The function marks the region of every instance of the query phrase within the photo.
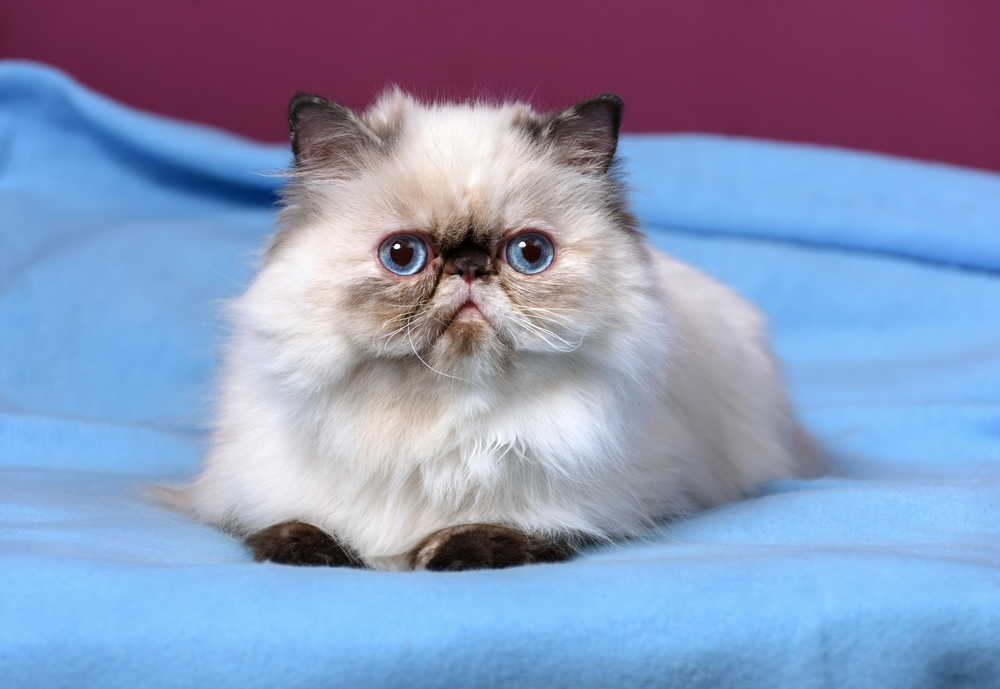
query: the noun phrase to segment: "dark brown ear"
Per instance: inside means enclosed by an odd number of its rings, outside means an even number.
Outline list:
[[[578,104],[554,116],[545,127],[542,137],[551,144],[564,162],[590,171],[605,172],[610,166],[616,152],[623,108],[623,100],[614,94],[601,94]]]
[[[292,149],[297,167],[313,167],[318,165],[350,168],[359,165],[367,152],[377,150],[382,147],[382,141],[370,128],[349,109],[321,97],[300,92],[295,94],[289,105],[288,118]]]

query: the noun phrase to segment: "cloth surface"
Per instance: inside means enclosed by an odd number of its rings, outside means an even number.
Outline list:
[[[568,563],[465,573],[397,573],[255,564],[239,542],[144,499],[143,484],[193,475],[202,448],[216,351],[224,334],[218,319],[220,301],[240,292],[272,227],[277,176],[290,160],[286,147],[258,145],[218,132],[130,111],[37,64],[0,64],[0,676],[5,687],[357,687],[1000,687],[1000,175],[824,148],[702,136],[625,136],[621,142],[637,210],[653,244],[725,281],[764,309],[799,413],[831,458],[832,474],[816,480],[775,482],[750,499],[664,526],[645,540],[590,550]]]

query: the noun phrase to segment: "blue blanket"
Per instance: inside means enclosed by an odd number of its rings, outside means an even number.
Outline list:
[[[13,61],[0,66],[0,674],[2,686],[203,687],[634,687],[1000,687],[1000,175],[831,149],[702,136],[627,136],[622,142],[638,211],[653,243],[730,284],[766,310],[798,411],[831,457],[831,477],[774,483],[751,499],[665,526],[643,541],[592,550],[568,563],[465,573],[396,573],[254,564],[239,542],[143,499],[142,484],[190,476],[197,468],[220,330],[219,301],[240,291],[271,228],[278,171],[288,164],[288,150],[128,110],[41,66]]]

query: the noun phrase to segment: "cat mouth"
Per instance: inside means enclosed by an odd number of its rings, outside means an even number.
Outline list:
[[[463,320],[480,319],[485,320],[485,318],[478,306],[470,299],[465,302],[458,310],[452,320]]]
[[[479,327],[492,327],[492,323],[477,303],[470,297],[465,300],[458,308],[454,310],[450,316],[443,321],[446,323],[445,330],[457,328],[463,329],[471,327],[478,330]]]

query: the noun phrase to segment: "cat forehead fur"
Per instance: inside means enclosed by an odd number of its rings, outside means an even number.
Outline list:
[[[294,179],[288,191],[284,224],[292,234],[299,226],[317,223],[329,228],[340,227],[355,234],[416,230],[426,233],[439,249],[445,250],[470,238],[481,245],[494,247],[509,233],[525,227],[556,229],[570,242],[610,222],[618,229],[632,229],[632,220],[624,211],[621,186],[615,175],[585,175],[558,160],[557,151],[538,142],[541,117],[524,104],[493,105],[482,103],[422,105],[397,89],[386,94],[360,117],[385,144],[383,149],[366,153],[358,174],[347,178],[313,169]]]

